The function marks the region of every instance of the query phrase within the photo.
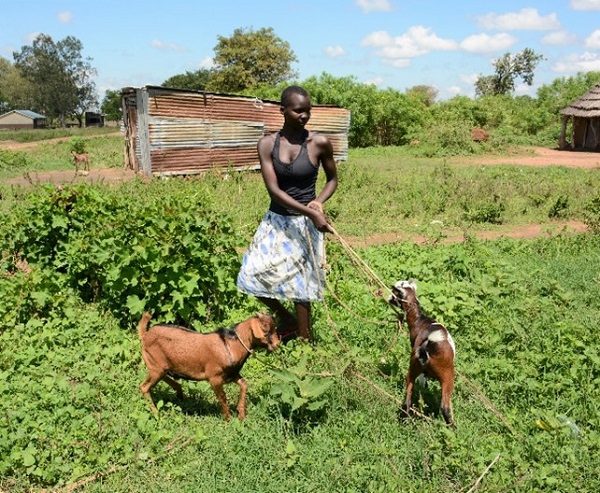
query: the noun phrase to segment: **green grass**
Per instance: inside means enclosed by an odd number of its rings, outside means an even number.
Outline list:
[[[176,248],[176,238],[158,236],[157,230],[173,235],[211,212],[230,222],[236,243],[247,244],[268,203],[260,173],[211,173],[202,177],[67,187],[63,189],[1,186],[1,234],[24,247],[20,254],[30,260],[31,273],[18,271],[4,242],[0,285],[0,491],[41,491],[78,483],[80,491],[238,492],[324,491],[339,492],[404,491],[466,492],[499,455],[498,461],[484,474],[478,492],[600,491],[600,354],[596,338],[600,311],[600,236],[596,234],[559,235],[533,240],[476,241],[422,246],[401,242],[355,250],[386,286],[400,279],[416,278],[423,309],[449,327],[457,344],[457,379],[453,401],[456,429],[447,428],[438,414],[439,384],[417,389],[416,405],[427,417],[398,422],[396,417],[403,390],[409,350],[405,336],[398,334],[393,312],[377,294],[383,287],[369,280],[334,239],[328,236],[328,288],[324,302],[314,306],[315,348],[294,341],[272,355],[258,354],[248,360],[243,373],[249,384],[248,419],[224,423],[209,384],[184,382],[185,398],[179,402],[168,385],[159,384],[153,393],[161,412],[153,416],[138,389],[145,374],[133,321],[129,323],[99,295],[85,303],[81,293],[91,293],[84,277],[72,277],[87,272],[90,255],[111,259],[110,228],[131,236],[132,252],[141,235]],[[429,222],[437,219],[456,228],[495,228],[536,220],[552,225],[548,212],[563,195],[568,197],[567,218],[580,218],[586,203],[599,190],[597,172],[562,168],[461,167],[434,160],[408,158],[396,150],[351,151],[349,161],[340,166],[340,188],[327,207],[340,234],[364,237],[391,231],[439,234]],[[293,411],[273,388],[284,383],[271,366],[300,378],[333,381],[318,405]],[[202,331],[242,320],[262,306],[238,293],[222,305]],[[464,203],[493,216],[489,196],[501,192],[504,224],[475,223],[464,217]],[[30,155],[58,162],[67,144],[50,144]],[[117,153],[112,136],[89,140],[90,152]],[[177,251],[173,247],[166,258],[151,258],[153,270],[178,265]],[[61,240],[42,245],[27,238],[37,230],[39,235],[58,234]],[[90,274],[129,268],[110,262]],[[127,281],[147,284],[154,270]],[[155,288],[161,295],[180,288],[176,283]],[[236,386],[226,388],[231,403],[238,397]],[[36,252],[48,250],[56,257],[36,257]],[[302,360],[308,361],[308,375],[301,372]],[[156,211],[143,225],[146,210]],[[129,216],[121,204],[131,203]]]
[[[392,315],[336,245],[330,245],[331,283],[349,309],[338,306],[331,291],[315,312],[316,349],[294,342],[271,356],[251,358],[243,371],[249,383],[248,420],[223,423],[212,392],[206,383],[184,383],[187,397],[179,403],[168,386],[159,383],[154,395],[163,408],[153,417],[137,388],[145,375],[135,331],[118,326],[108,314],[80,303],[68,290],[51,302],[62,315],[5,329],[0,337],[2,414],[0,432],[4,472],[0,488],[20,492],[89,478],[80,491],[196,491],[199,484],[207,491],[466,491],[498,454],[500,459],[485,476],[480,491],[596,491],[600,486],[600,386],[600,356],[594,333],[600,314],[600,240],[596,235],[583,235],[523,242],[510,240],[432,247],[398,244],[360,250],[360,255],[388,282],[417,275],[423,307],[451,327],[458,348],[457,367],[460,374],[453,400],[457,429],[447,429],[437,411],[440,387],[435,383],[421,392],[420,408],[430,419],[415,418],[399,424],[396,417],[408,355],[404,337],[393,345],[396,330]],[[336,374],[321,412],[291,417],[279,401],[268,393],[275,380],[264,363],[291,369],[303,354],[308,356],[310,372]],[[246,310],[229,313],[233,321],[256,308],[250,302]],[[237,397],[235,386],[226,389],[232,401]],[[343,350],[335,334],[351,349]]]
[[[73,128],[54,128],[30,130],[4,130],[0,131],[0,141],[13,141],[22,143],[27,142],[36,142],[51,139],[75,136],[87,137],[101,135],[118,131],[118,127],[110,127]]]

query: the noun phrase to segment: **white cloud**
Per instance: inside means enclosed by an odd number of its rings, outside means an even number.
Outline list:
[[[551,69],[555,72],[564,73],[582,72],[595,71],[600,71],[600,55],[594,53],[586,52],[581,55],[574,55],[554,64]]]
[[[446,92],[452,96],[452,97],[457,95],[461,93],[462,91],[462,89],[458,86],[451,86],[446,89]]]
[[[379,76],[372,79],[366,80],[365,79],[364,84],[369,85],[381,86],[384,82],[384,78],[380,76]]]
[[[600,49],[600,28],[599,30],[595,30],[590,36],[586,38],[585,43],[585,47],[591,49]]]
[[[345,51],[341,46],[337,45],[338,46],[329,46],[325,48],[325,54],[330,57],[334,58],[339,57],[345,55]]]
[[[385,31],[377,31],[370,34],[361,41],[361,46],[371,46],[380,47],[388,45],[394,42],[394,38],[390,34]]]
[[[215,66],[214,59],[211,57],[207,56],[201,60],[199,64],[199,68],[204,69],[211,69]]]
[[[384,63],[391,65],[397,68],[403,68],[408,66],[411,58],[424,55],[432,51],[450,51],[458,49],[458,45],[454,40],[440,38],[428,28],[421,26],[414,26],[409,28],[407,32],[399,36],[394,37],[385,31],[379,31],[371,33],[361,41],[361,46],[370,46],[378,48],[376,55],[380,57]]]
[[[542,38],[541,43],[545,45],[571,45],[577,43],[577,37],[571,33],[563,30],[553,32],[546,35]]]
[[[73,17],[72,13],[68,11],[62,11],[57,14],[58,19],[61,23],[66,24],[70,23]]]
[[[393,10],[393,8],[389,0],[355,0],[356,5],[360,7],[364,13],[374,12],[378,11],[383,12],[389,12]]]
[[[459,75],[459,79],[465,83],[470,85],[474,85],[479,78],[481,76],[477,74],[462,74],[464,75]]]
[[[25,38],[28,43],[33,43],[37,37],[42,33],[38,32],[33,32],[26,35]]]
[[[175,44],[171,43],[166,43],[160,40],[155,39],[151,42],[151,46],[159,50],[164,51],[170,51],[183,52],[187,50],[185,48]]]
[[[600,0],[571,0],[570,5],[574,10],[592,11],[596,10],[600,10]]]
[[[500,15],[493,13],[487,14],[478,18],[479,24],[486,29],[503,30],[545,30],[558,29],[560,26],[556,13],[552,13],[544,17],[538,13],[537,9],[531,8],[524,8],[518,12],[507,13]]]
[[[501,33],[491,36],[482,32],[483,34],[473,35],[466,38],[460,43],[460,47],[465,51],[471,53],[489,53],[506,49],[513,45],[516,41],[516,38],[506,33]]]

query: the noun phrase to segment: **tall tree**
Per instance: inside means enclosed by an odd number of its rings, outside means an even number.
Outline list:
[[[209,90],[235,93],[264,84],[274,85],[295,77],[296,73],[291,66],[297,59],[289,44],[277,36],[272,28],[263,28],[256,31],[251,29],[245,30],[240,28],[235,30],[231,37],[219,36],[217,44],[214,49],[215,55],[214,59],[215,68],[207,86]]]
[[[104,113],[106,120],[113,121],[119,121],[122,117],[121,92],[117,90],[110,90],[109,88],[106,92],[101,104],[101,109],[102,113]]]
[[[495,70],[495,75],[480,76],[475,83],[475,91],[477,96],[496,95],[506,95],[514,92],[515,86],[515,81],[519,76],[527,85],[532,86],[534,75],[534,71],[540,61],[544,59],[543,55],[535,53],[531,48],[525,48],[524,50],[513,56],[509,53],[505,53],[502,57],[493,62],[493,66]]]
[[[30,83],[23,77],[18,69],[6,58],[0,57],[0,114],[15,109],[33,109],[33,101],[34,89]]]
[[[68,36],[63,40],[56,42],[48,35],[41,34],[36,37],[31,46],[27,45],[23,46],[20,51],[13,53],[15,64],[22,74],[35,88],[34,109],[44,114],[50,119],[58,119],[64,127],[67,115],[78,115],[80,122],[84,111],[92,106],[97,105],[97,98],[94,83],[91,78],[96,74],[96,70],[90,65],[91,58],[82,58],[83,45],[76,37]]]
[[[427,85],[417,85],[413,86],[406,90],[406,95],[416,97],[422,100],[425,104],[428,107],[434,104],[438,95],[439,91],[435,87]]]
[[[164,81],[161,86],[165,87],[200,91],[205,90],[211,75],[211,70],[203,68],[201,68],[194,72],[187,71],[183,74],[178,74],[171,77]]]

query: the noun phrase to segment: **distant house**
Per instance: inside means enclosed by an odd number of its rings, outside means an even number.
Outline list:
[[[562,118],[562,127],[559,142],[559,149],[567,149],[587,151],[600,151],[600,84],[598,84],[587,93],[564,109],[560,111]],[[572,123],[570,140],[568,143],[566,134],[567,130],[567,126],[570,121]]]
[[[28,129],[45,128],[47,124],[46,117],[42,115],[29,110],[14,110],[1,115],[0,116],[0,129],[14,129],[12,130]]]
[[[84,117],[85,115],[85,127],[103,127],[105,122],[104,121],[104,115],[98,112],[86,111]]]

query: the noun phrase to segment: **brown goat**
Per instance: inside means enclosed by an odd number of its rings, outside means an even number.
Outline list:
[[[413,387],[417,377],[423,373],[425,377],[439,380],[441,387],[441,412],[447,424],[453,424],[451,397],[454,386],[454,367],[455,345],[451,335],[445,327],[422,313],[416,293],[416,282],[412,281],[398,281],[392,288],[392,293],[388,301],[392,305],[401,308],[404,312],[409,329],[411,348],[411,355],[409,368],[406,378],[406,396],[401,416],[407,416],[411,413]]]
[[[156,325],[147,330],[151,315],[145,312],[137,325],[142,348],[142,357],[148,369],[148,375],[140,387],[142,394],[148,399],[153,410],[156,410],[150,391],[162,379],[176,391],[178,398],[183,398],[182,386],[173,378],[182,378],[190,380],[207,380],[215,393],[225,419],[229,419],[231,414],[223,388],[224,384],[235,382],[241,388],[237,406],[238,416],[241,421],[246,417],[246,405],[247,383],[240,374],[243,365],[256,347],[265,347],[272,352],[280,343],[276,330],[274,319],[268,314],[260,314],[236,325],[229,329],[222,329],[209,333],[199,333],[183,327],[170,325]]]
[[[71,152],[77,175],[80,171],[80,166],[84,167],[82,173],[86,174],[90,172],[89,154],[85,153],[77,153],[77,152],[73,150]]]

